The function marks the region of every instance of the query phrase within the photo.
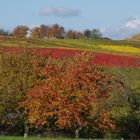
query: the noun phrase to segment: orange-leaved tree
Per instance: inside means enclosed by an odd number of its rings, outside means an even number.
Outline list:
[[[112,78],[106,75],[102,69],[97,67],[94,63],[93,56],[85,53],[77,55],[72,59],[59,63],[53,62],[52,59],[48,59],[45,66],[41,68],[37,68],[36,62],[35,64],[34,62],[39,81],[38,80],[33,88],[31,88],[27,94],[27,100],[21,103],[27,111],[28,119],[31,124],[37,124],[35,126],[50,125],[50,120],[53,121],[56,126],[61,129],[70,129],[74,132],[76,137],[79,137],[79,133],[82,128],[90,128],[88,127],[105,130],[107,126],[110,130],[114,129],[114,125],[110,115],[109,110],[107,106],[107,100],[110,96],[110,92],[112,87]]]

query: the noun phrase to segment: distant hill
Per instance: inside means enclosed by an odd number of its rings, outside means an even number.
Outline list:
[[[138,34],[137,34],[131,37],[129,40],[136,41],[140,41],[140,33]]]

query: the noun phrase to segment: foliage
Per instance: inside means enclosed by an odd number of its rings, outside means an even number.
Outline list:
[[[16,108],[19,106],[19,102],[23,101],[25,98],[25,94],[29,88],[33,86],[34,80],[36,79],[35,77],[31,63],[31,57],[28,56],[23,54],[24,55],[15,55],[1,54],[1,58],[0,77],[0,100],[1,98],[0,105],[0,124],[5,126],[9,126],[10,124],[13,128],[18,123],[20,123],[21,115],[22,115],[18,109]]]
[[[91,51],[87,51],[87,53],[91,53],[95,55],[95,59],[94,60],[95,64],[99,66],[103,66],[126,67],[135,67],[135,68],[140,66],[140,58],[134,57],[132,56],[120,55],[105,53],[95,52]],[[41,57],[45,57],[50,56],[57,59],[63,58],[67,57],[66,58],[70,57],[71,59],[74,55],[83,53],[83,51],[81,50],[68,49],[58,48],[29,48],[27,49],[30,54],[35,54]],[[0,48],[1,52],[6,52],[18,54],[18,53],[22,53],[24,52],[24,48],[20,48],[6,47],[2,47]]]
[[[21,26],[17,26],[16,29],[15,27],[11,34],[15,37],[19,39],[23,39],[27,37],[26,36],[28,33],[29,28],[26,26],[25,26],[19,25]]]
[[[66,38],[71,39],[78,39],[83,38],[83,34],[80,32],[73,30],[68,30],[66,33]]]
[[[101,30],[95,29],[91,30],[87,29],[84,31],[84,35],[85,39],[97,39],[102,37],[102,35],[100,31]]]
[[[91,32],[91,39],[95,39],[103,37],[102,36],[102,35],[99,29],[93,29]]]
[[[74,30],[71,29],[66,32],[65,33],[65,28],[62,26],[58,24],[55,24],[50,26],[43,24],[42,25],[32,28],[34,29],[29,29],[29,27],[21,25],[19,25],[15,28],[11,34],[8,35],[11,35],[12,35],[19,39],[23,39],[26,38],[26,37],[28,33],[28,37],[36,39],[42,38],[57,39],[62,39],[66,38],[71,39],[79,39],[83,38],[88,39],[94,39],[101,38],[102,36],[101,32],[97,29],[90,30],[88,29],[83,32],[78,31]],[[3,31],[5,30],[1,30],[0,33],[3,36],[7,35],[9,34],[6,32]]]
[[[30,37],[31,38],[37,39],[40,38],[45,38],[47,36],[47,32],[49,29],[50,28],[46,25],[41,25],[38,27],[34,27],[31,32]]]
[[[55,24],[50,27],[49,28],[47,31],[47,38],[52,39],[56,39],[54,38],[60,39],[64,38],[65,31],[64,27],[57,24]]]
[[[88,129],[89,125],[92,129],[97,129],[104,132],[111,130],[115,128],[113,122],[106,106],[112,86],[112,80],[109,76],[105,75],[104,71],[98,69],[93,63],[93,57],[89,58],[89,56],[85,54],[81,54],[83,55],[78,55],[73,59],[69,61],[66,61],[58,65],[49,60],[48,61],[43,69],[37,69],[38,75],[40,77],[36,84],[27,94],[27,100],[24,102],[22,104],[28,112],[28,118],[30,123],[37,125],[35,126],[47,125],[51,128],[49,120],[51,119],[59,129],[70,129],[73,131],[80,131],[83,127]]]
[[[88,29],[87,28],[84,32],[84,35],[85,39],[90,39],[91,37],[91,31]]]
[[[140,108],[140,72],[139,68],[132,69],[128,68],[124,69],[125,68],[121,68],[117,69],[115,71],[111,70],[113,75],[115,74],[118,78],[122,81],[119,87],[115,89],[113,93],[112,91],[112,98],[110,98],[110,104],[112,107],[112,116],[115,120],[116,127],[116,131],[114,135],[115,138],[119,138],[136,139],[140,137],[139,133],[140,123],[140,112],[139,114]]]

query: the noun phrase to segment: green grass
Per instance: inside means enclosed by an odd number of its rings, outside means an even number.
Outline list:
[[[126,83],[128,87],[129,86],[132,90],[134,89],[138,89],[139,91],[140,83],[140,68],[129,68],[125,67],[127,68],[121,67],[104,67],[110,74],[111,72],[111,75],[119,78],[125,81],[125,85]]]
[[[28,138],[20,137],[0,137],[0,140],[74,140],[74,139],[64,138],[48,138],[34,137],[26,137]],[[77,140],[85,140],[83,139],[76,139]]]

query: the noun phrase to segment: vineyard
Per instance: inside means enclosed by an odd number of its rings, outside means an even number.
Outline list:
[[[51,56],[51,57],[59,59],[60,58],[64,58],[71,57],[75,55],[86,51],[80,50],[66,49],[48,48],[22,48],[6,47],[2,47],[1,49],[0,47],[1,52],[3,52],[16,53],[16,54],[25,52],[31,54],[37,54],[39,56],[43,57],[47,56]],[[95,64],[96,64],[100,66],[119,66],[134,67],[139,66],[140,60],[140,58],[132,56],[124,55],[119,55],[107,53],[98,52],[90,51],[89,50],[85,52],[92,53],[94,57],[95,55]]]
[[[87,52],[92,53],[95,57],[95,62],[97,65],[108,66],[121,66],[134,67],[139,65],[140,57],[140,50],[138,42],[119,41],[101,40],[89,41],[91,40],[68,40],[70,39],[64,40],[35,40],[31,39],[27,40],[22,40],[18,41],[15,39],[11,37],[0,37],[0,46],[1,44],[0,51],[2,52],[17,53],[22,53],[26,51],[26,53],[35,54],[39,55],[40,56],[51,56],[54,58],[62,58],[66,57],[73,56],[78,53]]]

